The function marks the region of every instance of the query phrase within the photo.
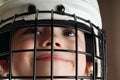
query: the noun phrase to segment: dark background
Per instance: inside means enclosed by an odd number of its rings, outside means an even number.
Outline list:
[[[99,4],[101,12],[102,19],[103,23],[103,27],[106,31],[107,41],[107,75],[108,79],[106,80],[120,80],[120,0],[98,0],[99,2]]]

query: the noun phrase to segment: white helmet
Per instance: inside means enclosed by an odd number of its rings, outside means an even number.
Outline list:
[[[1,62],[4,60],[9,60],[9,69],[12,69],[12,65],[11,67],[12,61],[12,57],[10,57],[12,53],[17,52],[26,51],[28,50],[23,50],[13,51],[12,48],[13,42],[12,40],[14,32],[17,29],[26,27],[31,26],[33,27],[34,26],[37,32],[37,27],[42,26],[49,26],[52,28],[51,29],[57,26],[58,27],[71,28],[75,30],[76,34],[77,35],[78,35],[77,31],[81,31],[84,32],[85,36],[86,51],[85,52],[81,51],[78,50],[78,39],[79,38],[75,37],[76,45],[75,44],[76,48],[75,50],[67,50],[61,49],[63,50],[54,49],[52,45],[50,50],[51,51],[51,55],[54,51],[67,51],[73,53],[71,52],[76,52],[77,55],[75,56],[77,57],[78,54],[81,53],[87,56],[87,62],[91,62],[92,63],[91,72],[90,76],[80,76],[77,74],[78,68],[76,68],[76,74],[73,76],[54,76],[51,72],[51,76],[46,78],[54,79],[58,78],[75,79],[90,79],[94,80],[98,79],[101,80],[105,80],[106,78],[106,63],[105,44],[105,37],[104,32],[102,28],[102,24],[101,19],[99,8],[97,1],[98,0],[8,0],[2,4],[0,4],[0,43],[3,45],[0,45],[0,58]],[[12,77],[12,70],[8,70],[9,76],[5,77],[2,78],[4,79],[19,79],[19,75],[18,77]],[[34,80],[36,80],[38,78],[45,78],[45,76],[38,76],[34,75],[33,77],[25,77],[28,78],[34,78]],[[54,43],[53,36],[54,32],[50,32],[53,33],[51,36],[51,44],[52,44]],[[37,50],[35,46],[33,50],[35,54]],[[38,51],[45,51],[44,49],[42,50],[41,49]],[[80,62],[77,60],[76,60],[76,63]],[[34,58],[34,62],[36,62],[35,59]],[[36,45],[36,42],[33,44]],[[33,71],[34,73],[35,75],[35,71]],[[34,68],[36,65],[36,63],[35,64]],[[76,66],[78,65],[77,63],[76,65]],[[4,69],[1,70],[4,71]],[[35,35],[37,34],[36,32]],[[32,69],[35,70],[37,69]]]

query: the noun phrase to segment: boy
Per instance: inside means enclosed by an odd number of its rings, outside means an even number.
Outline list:
[[[0,48],[1,52],[1,79],[30,80],[59,80],[57,79],[66,80],[71,79],[75,80],[82,79],[94,79],[92,80],[101,79],[106,79],[104,78],[105,72],[101,70],[104,69],[105,71],[104,65],[106,64],[102,61],[105,61],[104,50],[104,35],[102,31],[101,19],[100,17],[98,5],[96,0],[74,0],[76,1],[68,0],[32,0],[16,0],[12,1],[12,0],[6,3],[2,6],[1,7],[0,11],[1,21],[1,34],[0,32],[1,37],[0,37],[2,44]]]

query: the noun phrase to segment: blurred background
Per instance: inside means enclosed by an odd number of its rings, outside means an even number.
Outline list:
[[[120,0],[98,0],[99,2],[99,4],[101,12],[103,24],[104,29],[106,30],[107,44],[107,65],[108,79],[106,80],[120,80]]]

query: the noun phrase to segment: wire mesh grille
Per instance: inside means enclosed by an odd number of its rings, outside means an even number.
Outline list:
[[[106,80],[106,56],[105,41],[105,37],[103,31],[96,26],[88,20],[83,19],[75,15],[76,14],[60,13],[52,10],[50,11],[42,11],[36,10],[35,12],[31,12],[25,13],[18,15],[16,15],[5,20],[2,20],[0,24],[4,23],[10,20],[13,21],[8,24],[4,25],[5,27],[6,28],[2,27],[1,29],[0,34],[1,35],[5,33],[8,32],[11,34],[9,34],[10,38],[9,43],[9,50],[7,51],[2,51],[0,54],[0,59],[3,60],[4,60],[3,57],[7,55],[9,55],[9,57],[7,58],[9,61],[9,74],[6,76],[0,76],[0,78],[4,80],[5,79],[10,79],[8,80],[17,79],[26,79],[30,80],[44,79],[48,79],[52,80],[57,79],[67,79],[82,80],[86,79],[87,80]],[[54,52],[58,52],[75,53],[75,71],[75,75],[71,76],[56,76],[52,73],[54,73],[54,59],[53,61]],[[20,53],[23,52],[32,52],[34,53],[33,62],[33,75],[31,76],[14,76],[12,73],[13,66],[12,65],[13,59],[12,61],[13,55],[14,54]],[[54,44],[53,46],[54,40],[54,29],[56,26],[61,27],[73,28],[75,31],[75,50],[61,49],[54,49]],[[32,26],[32,27],[34,26],[35,33],[34,34],[34,47],[33,49],[19,50],[12,50],[14,31],[20,28],[28,27]],[[36,56],[38,51],[40,52],[49,51],[51,52],[50,68],[50,75],[48,76],[37,76],[36,71],[36,64],[37,64],[36,60]],[[42,26],[41,25],[45,27],[46,26],[51,28],[51,48],[49,49],[37,49],[37,41],[36,43],[38,36],[37,38],[38,27]],[[86,55],[90,57],[91,57],[92,60],[91,61],[93,65],[93,70],[92,75],[88,76],[79,76],[78,71],[78,65],[79,61],[78,60],[78,55],[80,54]],[[79,51],[78,46],[78,31],[81,31],[87,34],[91,35],[91,37],[93,41],[92,47],[93,49],[93,53],[86,52],[82,51]],[[73,18],[73,22],[72,20],[73,25],[72,26],[68,24],[69,25],[62,23],[59,19],[57,24],[57,20],[54,19],[54,14],[56,14],[68,16]],[[27,20],[29,21],[21,20],[17,22],[19,23],[22,21],[23,21],[22,24],[20,24],[18,26],[16,19],[24,15],[24,16],[31,15],[31,14],[35,14],[35,19],[33,20]],[[49,13],[51,14],[51,18],[50,20],[39,20],[38,17],[41,13]],[[81,20],[88,24],[89,24],[89,28],[84,28],[79,27],[79,20]],[[95,33],[95,29],[97,30],[97,34]],[[98,47],[99,49],[95,48]],[[96,54],[99,53],[100,55]],[[43,23],[41,22],[43,21]],[[67,22],[69,22],[68,20]],[[88,25],[86,26],[88,27]],[[99,66],[99,70],[98,68]]]

